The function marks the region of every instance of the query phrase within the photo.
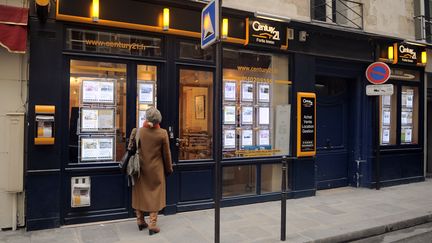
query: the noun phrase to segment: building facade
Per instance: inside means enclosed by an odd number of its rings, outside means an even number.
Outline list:
[[[270,5],[265,1],[223,1],[223,16],[228,22],[228,33],[223,42],[223,82],[215,80],[216,54],[212,46],[202,51],[200,44],[201,11],[205,4],[199,1],[100,1],[97,13],[91,11],[92,0],[72,1],[58,0],[44,16],[30,8],[29,30],[30,52],[26,170],[26,224],[28,230],[55,227],[62,225],[133,217],[133,211],[130,206],[130,191],[126,178],[119,172],[117,163],[125,151],[129,133],[134,128],[142,125],[147,107],[156,106],[163,114],[162,127],[168,130],[176,171],[167,180],[167,206],[162,213],[169,214],[212,207],[214,195],[214,167],[219,161],[222,166],[222,205],[226,206],[280,199],[281,159],[289,157],[288,174],[289,198],[315,196],[316,190],[343,186],[378,187],[424,180],[425,146],[425,64],[421,58],[427,44],[414,42],[414,1],[366,1],[362,2],[338,1],[275,1]],[[312,127],[312,144],[317,156],[298,156],[300,133],[310,133],[300,127],[298,94],[305,92],[316,94],[316,121]],[[392,69],[390,79],[394,93],[380,98],[367,96],[365,70],[374,61],[386,62]],[[169,25],[164,18],[165,12],[169,12]],[[386,15],[389,11],[398,13],[397,17]],[[209,24],[206,29],[211,34],[213,28]]]
[[[25,192],[23,192],[24,137],[24,126],[27,102],[28,66],[28,54],[25,49],[21,50],[11,49],[3,40],[4,35],[1,35],[0,42],[0,129],[0,206],[0,229],[9,228],[14,228],[25,225],[24,211]],[[26,1],[17,0],[11,1],[0,1],[2,15],[6,8],[10,7],[15,8],[19,8],[28,7]],[[0,32],[16,24],[6,20],[3,15],[0,19]]]

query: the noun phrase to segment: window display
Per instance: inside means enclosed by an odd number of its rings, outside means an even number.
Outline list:
[[[81,120],[81,133],[90,132],[114,132],[115,128],[115,108],[99,108],[101,109],[82,107],[81,110],[81,116],[80,114]]]
[[[80,161],[84,162],[91,161],[95,162],[102,161],[112,161],[114,158],[114,140],[115,140],[114,136],[105,136],[103,137],[80,137],[80,145],[81,143],[80,150],[81,150],[80,157]]]
[[[137,122],[136,126],[141,128],[144,124],[145,118],[145,114],[146,110],[150,107],[157,107],[157,95],[156,97],[157,89],[157,67],[148,65],[138,65],[137,68],[137,111],[136,109],[137,115]]]
[[[114,86],[115,80],[109,79],[94,79],[90,80],[82,80],[82,104],[91,103],[99,103],[114,104],[114,96],[115,90]]]
[[[390,96],[381,96],[379,100],[380,100],[380,134],[381,138],[380,140],[381,145],[396,145],[396,125],[397,100],[397,87],[394,87],[394,94]]]
[[[126,106],[124,101],[126,96],[126,65],[124,64],[74,60],[70,60],[69,129],[69,163],[114,162],[120,160],[115,156],[122,156],[126,148]]]
[[[400,134],[401,140],[401,144],[418,144],[418,112],[419,108],[418,95],[418,87],[402,86],[401,93],[401,110],[400,117],[401,127]]]
[[[290,127],[290,111],[289,96],[291,83],[288,79],[288,58],[283,56],[225,49],[224,54],[223,85],[224,89],[223,102],[223,125],[225,142],[223,148],[223,158],[244,157],[254,157],[280,155],[289,155]],[[277,130],[281,134],[276,134]]]

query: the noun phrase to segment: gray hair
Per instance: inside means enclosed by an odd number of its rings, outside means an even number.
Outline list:
[[[146,110],[146,119],[151,128],[152,127],[157,124],[159,124],[162,120],[162,116],[159,110],[154,107],[150,107],[150,108]]]

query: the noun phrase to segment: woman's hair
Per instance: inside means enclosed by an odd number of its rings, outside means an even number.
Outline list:
[[[150,107],[150,108],[146,110],[146,116],[147,124],[151,127],[152,127],[157,124],[159,124],[162,120],[162,116],[159,110],[154,107]]]

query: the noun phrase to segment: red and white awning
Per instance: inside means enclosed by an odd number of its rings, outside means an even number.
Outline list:
[[[10,53],[25,53],[27,45],[27,32],[28,12],[28,8],[22,8],[4,5],[0,5],[0,45],[7,49]]]

